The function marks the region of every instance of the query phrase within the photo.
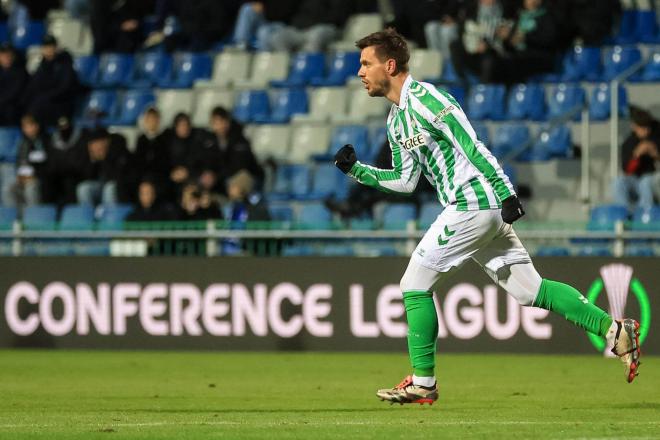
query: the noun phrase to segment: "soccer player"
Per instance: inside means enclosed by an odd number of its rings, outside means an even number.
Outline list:
[[[383,400],[400,403],[433,403],[438,397],[434,368],[438,322],[431,289],[471,258],[481,265],[488,275],[522,305],[542,308],[559,314],[585,330],[606,338],[624,364],[627,382],[633,382],[640,364],[639,323],[632,319],[614,320],[604,311],[591,303],[576,289],[560,282],[542,278],[534,267],[527,251],[513,230],[512,223],[524,215],[524,210],[509,180],[496,160],[476,135],[461,107],[449,93],[428,83],[416,81],[408,71],[409,51],[403,37],[391,29],[367,35],[356,43],[361,52],[359,75],[368,94],[373,97],[385,97],[393,103],[387,119],[387,132],[392,154],[393,169],[380,169],[358,162],[353,145],[345,145],[335,154],[335,164],[342,171],[362,184],[387,192],[412,193],[422,173],[436,189],[437,196],[444,209],[425,234],[413,253],[400,283],[408,325],[408,347],[413,373],[394,388],[378,390],[377,396]]]

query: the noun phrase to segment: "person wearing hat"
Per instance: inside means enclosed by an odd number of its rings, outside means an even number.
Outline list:
[[[71,55],[66,51],[58,49],[57,40],[51,35],[45,35],[42,41],[42,58],[41,62],[29,81],[23,99],[24,108],[44,124],[50,126],[54,125],[61,116],[71,117],[74,109],[74,103],[80,89],[77,75],[73,67],[73,61]]]
[[[615,203],[626,206],[633,210],[637,206],[648,213],[654,203],[654,187],[656,183],[656,173],[657,165],[660,160],[660,123],[647,111],[637,107],[631,106],[630,110],[631,122],[631,132],[622,145],[621,150],[621,164],[623,173],[616,177],[613,182],[613,197]]]
[[[20,118],[20,98],[27,80],[27,73],[23,64],[19,62],[13,47],[8,43],[2,43],[0,46],[0,83],[3,87],[0,87],[0,126],[5,126],[18,125]]]

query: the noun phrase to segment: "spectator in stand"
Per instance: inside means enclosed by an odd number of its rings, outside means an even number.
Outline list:
[[[392,10],[393,17],[388,20],[389,16],[385,13],[385,26],[394,28],[408,40],[411,40],[420,46],[440,50],[446,49],[446,55],[449,56],[449,43],[457,37],[458,30],[455,22],[459,6],[464,2],[460,0],[428,0],[421,2],[412,2],[408,0],[389,0]],[[381,12],[385,12],[381,3]]]
[[[199,186],[194,182],[188,182],[182,187],[179,209],[179,220],[185,221],[196,220],[203,220],[216,219],[221,220],[223,217],[218,200],[214,198],[210,192],[205,190],[201,190]]]
[[[71,56],[67,51],[58,50],[57,41],[52,35],[46,35],[43,40],[42,47],[42,60],[37,69],[30,79],[23,97],[23,107],[45,126],[54,125],[59,118],[63,116],[71,118],[74,108],[74,104],[80,90],[77,75],[73,67],[73,61]]]
[[[156,191],[160,197],[169,198],[172,196],[169,185],[170,159],[165,136],[160,129],[161,119],[160,113],[155,107],[149,107],[144,113],[140,121],[141,132],[137,139],[136,150],[132,157],[131,166],[132,176],[134,184],[134,188],[137,188],[137,184],[146,177],[155,185]]]
[[[452,0],[440,1],[436,0],[431,2],[434,6],[429,15],[426,16],[428,20],[424,26],[424,34],[426,42],[428,48],[440,51],[446,59],[450,59],[450,44],[458,38],[458,25],[457,23],[460,11],[465,2],[461,0]],[[424,13],[422,8],[422,14]]]
[[[79,128],[73,127],[68,117],[62,117],[58,119],[56,128],[51,137],[51,144],[54,150],[61,151],[61,152],[68,151],[75,147],[80,141],[82,132]]]
[[[3,84],[0,88],[0,126],[10,126],[17,125],[20,119],[20,98],[26,84],[28,77],[24,65],[18,59],[13,47],[8,43],[2,43],[0,46],[0,84]]]
[[[73,158],[75,171],[78,182],[76,192],[78,203],[91,205],[104,204],[116,204],[118,200],[118,189],[122,181],[122,174],[126,165],[128,153],[125,146],[115,142],[111,142],[111,135],[103,128],[96,128],[89,134],[85,145],[77,151]]]
[[[4,187],[3,204],[10,206],[35,205],[42,202],[42,192],[49,189],[48,181],[49,165],[51,150],[48,138],[42,131],[39,123],[32,115],[26,114],[21,119],[22,139],[18,148],[16,163],[16,178],[13,184]]]
[[[328,45],[340,36],[340,31],[344,26],[346,21],[352,12],[352,2],[348,0],[302,0],[289,25],[274,23],[270,27],[268,35],[264,36],[263,50],[319,52],[325,51]]]
[[[247,2],[242,5],[239,11],[234,31],[233,40],[238,47],[242,49],[247,49],[251,47],[256,38],[256,48],[260,50],[266,50],[267,42],[272,31],[279,26],[290,24],[290,19],[296,10],[299,0],[264,0],[258,1]]]
[[[571,39],[577,39],[586,46],[599,46],[603,44],[605,39],[611,35],[614,26],[621,14],[621,2],[618,0],[563,0],[566,4],[567,16],[565,21],[559,21],[560,24],[566,23],[570,25],[570,28],[565,30]],[[558,5],[561,9],[562,4],[556,5],[553,1],[552,6],[553,13],[557,8]]]
[[[202,168],[200,183],[203,188],[210,190],[218,190],[224,193],[227,179],[241,170],[247,170],[257,182],[256,187],[262,187],[264,176],[264,172],[253,153],[249,142],[244,135],[242,125],[232,117],[230,113],[222,107],[216,107],[211,111],[210,124],[211,132],[213,136],[213,144],[203,149],[201,158]]]
[[[142,21],[153,9],[153,3],[145,0],[91,0],[89,9],[91,29],[94,41],[94,53],[99,54],[103,52],[112,52],[131,53],[138,49],[143,42]]]
[[[127,216],[126,220],[143,222],[152,221],[165,221],[174,219],[174,213],[170,206],[160,200],[155,182],[148,180],[143,180],[138,187],[138,204],[131,213]]]
[[[656,166],[660,158],[660,123],[648,112],[638,107],[631,107],[631,133],[622,144],[621,151],[621,162],[623,174],[616,177],[613,182],[613,197],[615,203],[632,208],[636,206],[645,210],[650,210],[654,202],[654,189],[656,178]]]
[[[80,148],[83,141],[83,134],[81,129],[74,127],[69,119],[65,117],[58,118],[56,129],[50,136],[51,151],[49,168],[50,172],[49,187],[50,203],[54,203],[58,205],[63,205],[71,203],[76,203],[76,196],[75,192],[76,185],[75,172],[72,168],[72,159]]]

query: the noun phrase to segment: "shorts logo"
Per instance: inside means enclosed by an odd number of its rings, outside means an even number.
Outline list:
[[[436,116],[433,121],[434,122],[436,123],[443,119],[445,116],[455,109],[455,106],[452,104],[440,111]]]
[[[422,134],[421,133],[408,138],[407,138],[403,140],[403,147],[408,151],[419,147],[424,145],[424,138]]]

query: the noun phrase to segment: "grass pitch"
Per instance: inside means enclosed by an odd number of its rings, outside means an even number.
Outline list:
[[[378,400],[374,393],[377,388],[395,385],[408,371],[406,354],[246,353],[63,351],[8,351],[0,351],[0,439],[264,439],[396,439],[519,438],[523,439],[610,438],[660,438],[660,377],[657,358],[642,357],[641,376],[632,384],[627,384],[618,360],[589,356],[438,355],[440,400],[432,406],[392,406]]]

